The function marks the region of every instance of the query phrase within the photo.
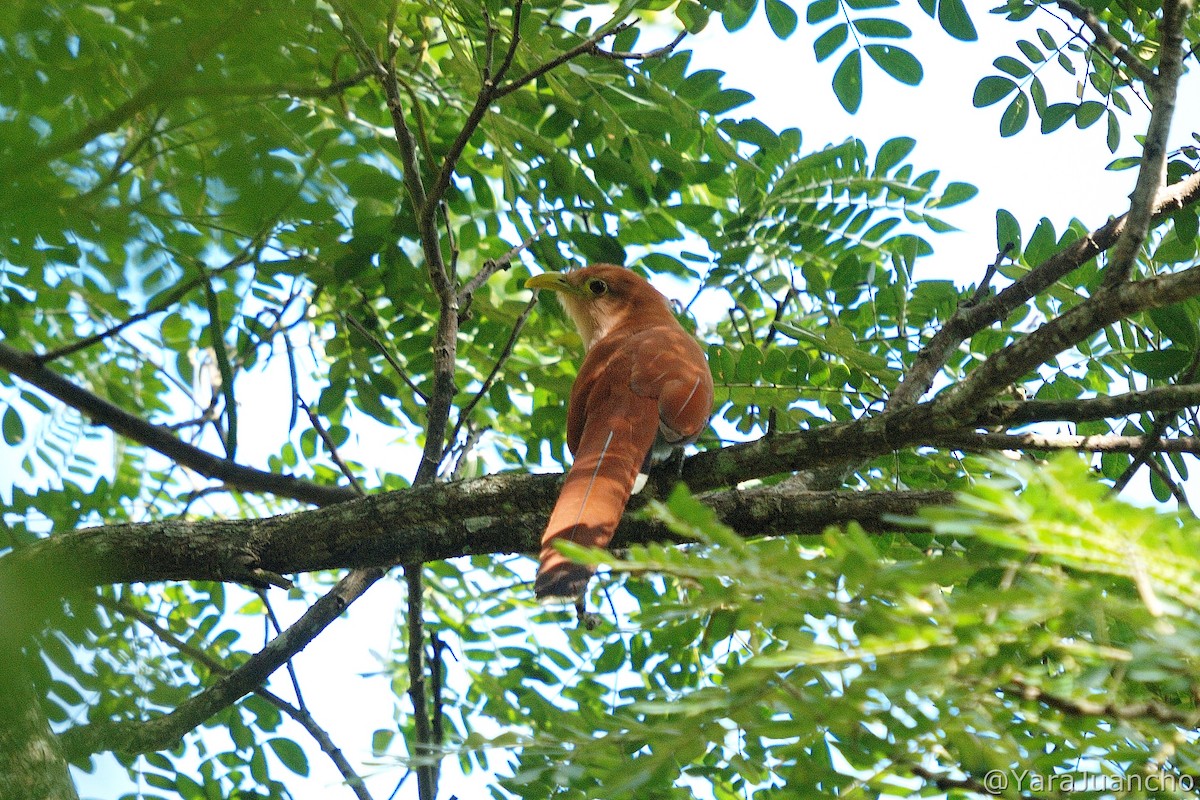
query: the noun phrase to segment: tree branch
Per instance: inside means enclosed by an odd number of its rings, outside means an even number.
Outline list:
[[[634,24],[622,22],[610,28],[603,27],[593,36],[519,77],[500,87],[495,91],[493,99],[499,99],[518,90],[558,67],[586,53],[591,52],[599,42],[624,30],[630,28]]]
[[[518,245],[509,250],[506,254],[499,259],[488,259],[476,274],[466,281],[459,293],[460,315],[465,315],[469,310],[473,294],[493,275],[497,272],[507,269],[515,258],[530,247],[550,226],[551,222],[545,222]]]
[[[1115,245],[1126,225],[1127,214],[1109,222],[1055,254],[999,293],[974,305],[962,305],[922,348],[901,382],[891,394],[886,407],[893,410],[913,405],[928,391],[953,350],[975,333],[997,322],[1068,274]],[[1177,211],[1200,201],[1200,171],[1160,192],[1155,202],[1151,222],[1157,225]]]
[[[1106,452],[1137,453],[1141,451],[1187,453],[1200,455],[1200,437],[1161,438],[1156,436],[1095,435],[1089,436],[1054,434],[959,433],[933,436],[929,443],[936,446],[968,451],[1001,451],[1005,450],[1024,451],[1028,450],[1041,451],[1069,450],[1083,452]]]
[[[1070,716],[1085,717],[1101,717],[1127,720],[1144,718],[1171,725],[1178,725],[1188,729],[1194,728],[1200,718],[1196,711],[1185,711],[1153,701],[1120,704],[1112,701],[1098,702],[1083,699],[1065,698],[1046,692],[1042,688],[1029,683],[1021,678],[1014,678],[1009,686],[1001,687],[1001,691],[1009,695],[1018,696],[1025,700],[1040,703]]]
[[[93,753],[112,750],[131,754],[170,749],[187,733],[244,696],[260,687],[270,675],[309,643],[386,572],[381,567],[351,571],[325,595],[314,603],[301,618],[240,667],[224,676],[215,684],[189,699],[168,714],[146,721],[111,721],[92,723],[67,730],[58,737],[67,759],[78,761]]]
[[[488,392],[508,359],[511,355],[517,339],[520,333],[536,305],[536,295],[527,304],[517,318],[509,337],[497,358],[490,372],[472,398],[460,412],[456,424],[447,439],[449,443],[455,442],[464,425],[469,419],[476,406]]]
[[[57,374],[40,363],[37,356],[19,351],[0,341],[0,367],[80,412],[92,421],[160,453],[180,465],[239,490],[269,493],[317,505],[341,502],[356,496],[348,487],[325,486],[291,476],[258,470],[211,454],[179,439],[168,427],[147,422]]]
[[[1152,112],[1144,142],[1138,177],[1132,196],[1127,225],[1123,230],[1105,270],[1104,286],[1115,286],[1128,280],[1151,225],[1156,195],[1166,184],[1166,151],[1170,125],[1175,109],[1178,85],[1182,72],[1183,26],[1191,9],[1191,0],[1165,0],[1158,28],[1160,38],[1158,71],[1150,85],[1154,91]]]
[[[588,51],[590,54],[613,60],[645,60],[659,58],[671,54],[687,35],[688,31],[686,29],[679,32],[673,40],[666,45],[644,53],[615,51],[606,51],[595,45]]]
[[[1101,288],[1091,297],[992,355],[961,382],[936,401],[939,411],[952,419],[966,420],[978,415],[978,408],[1005,386],[1018,381],[1055,355],[1068,349],[1092,334],[1132,314],[1181,302],[1200,293],[1200,266],[1136,282]]]
[[[285,713],[304,728],[330,759],[359,800],[372,800],[364,782],[329,735],[303,707],[296,706],[264,688],[259,686],[254,692]],[[161,625],[153,615],[126,602],[117,602],[101,596],[96,599],[101,605],[136,620],[148,629],[161,641],[204,666],[215,675],[224,676],[236,671],[221,660],[203,649],[189,644]]]
[[[1142,391],[1103,396],[1079,400],[1000,402],[982,410],[974,422],[974,426],[1004,425],[1010,427],[1036,422],[1060,421],[1067,422],[1080,422],[1104,419],[1117,419],[1140,413],[1167,413],[1194,406],[1200,405],[1200,384],[1176,384],[1151,388]]]
[[[420,800],[435,800],[438,772],[436,761],[432,760],[433,743],[427,695],[425,685],[423,597],[423,582],[419,576],[423,566],[419,563],[407,564],[404,568],[408,591],[406,607],[409,683],[408,694],[413,707],[414,732],[416,740],[409,748],[416,757]],[[411,570],[417,575],[409,575]]]
[[[381,340],[370,331],[358,320],[348,313],[343,313],[343,318],[352,327],[365,338],[372,343],[409,389],[423,402],[428,403],[429,398],[412,380]]]
[[[438,484],[375,495],[327,507],[260,519],[161,520],[86,528],[46,538],[0,557],[0,609],[11,621],[29,616],[27,593],[58,596],[101,584],[179,580],[243,580],[254,568],[279,573],[429,562],[467,555],[535,552],[547,517],[559,491],[562,475],[506,473],[454,484]],[[786,482],[777,486],[729,490],[701,496],[725,523],[747,535],[820,532],[827,526],[856,520],[869,529],[885,530],[884,515],[910,513],[922,505],[951,502],[950,492],[805,492]],[[636,496],[617,533],[617,544],[675,540],[664,527],[635,513],[647,500]]]
[[[1153,85],[1155,77],[1154,72],[1123,46],[1116,38],[1112,36],[1091,10],[1072,0],[1057,0],[1056,4],[1081,22],[1093,33],[1096,42],[1114,55],[1144,84],[1148,86]]]

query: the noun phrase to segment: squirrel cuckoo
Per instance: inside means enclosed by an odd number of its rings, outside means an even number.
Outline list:
[[[572,389],[568,406],[567,445],[575,457],[542,538],[535,594],[540,598],[557,597],[580,598],[594,569],[569,561],[552,546],[559,539],[604,548],[612,538],[630,495],[641,488],[656,440],[672,448],[693,442],[706,426],[712,411],[713,382],[700,344],[679,325],[666,298],[633,271],[602,263],[568,273],[545,273],[526,280],[526,288],[555,291],[582,338],[586,354]]]

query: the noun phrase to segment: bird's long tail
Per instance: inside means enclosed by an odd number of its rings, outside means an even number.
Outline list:
[[[592,425],[590,420],[584,431],[577,456],[568,474],[542,539],[539,570],[535,584],[535,594],[540,598],[564,597],[575,598],[582,594],[595,568],[571,562],[554,548],[553,542],[561,539],[592,547],[605,547],[612,538],[656,432],[655,425],[632,426],[628,417],[609,425]]]

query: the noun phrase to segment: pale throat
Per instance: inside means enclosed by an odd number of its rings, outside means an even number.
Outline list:
[[[610,333],[620,323],[621,317],[609,304],[591,300],[580,301],[570,297],[563,297],[563,305],[581,337],[586,351],[590,351],[592,347]]]

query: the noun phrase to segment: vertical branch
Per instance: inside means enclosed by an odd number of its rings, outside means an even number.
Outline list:
[[[416,769],[419,789],[419,800],[433,800],[436,796],[437,767],[433,760],[432,735],[425,683],[423,604],[421,573],[422,566],[418,563],[403,566],[408,586],[407,606],[409,686],[409,695],[414,711]]]
[[[0,787],[4,788],[4,800],[78,800],[58,738],[52,732],[23,663],[21,647],[12,636],[0,636]]]
[[[210,277],[205,282],[205,293],[210,321],[209,326],[210,342],[216,361],[221,380],[221,387],[225,406],[226,428],[223,442],[227,459],[233,460],[236,454],[238,431],[238,422],[236,402],[233,386],[233,373],[224,336],[223,326],[220,315],[219,300]]]
[[[1183,53],[1183,26],[1191,9],[1191,0],[1166,0],[1158,26],[1160,51],[1159,66],[1153,82],[1153,109],[1143,147],[1143,153],[1126,225],[1116,245],[1106,270],[1104,282],[1107,287],[1129,280],[1138,254],[1147,237],[1156,197],[1166,182],[1166,146],[1171,122],[1175,109],[1178,85],[1182,73]]]

